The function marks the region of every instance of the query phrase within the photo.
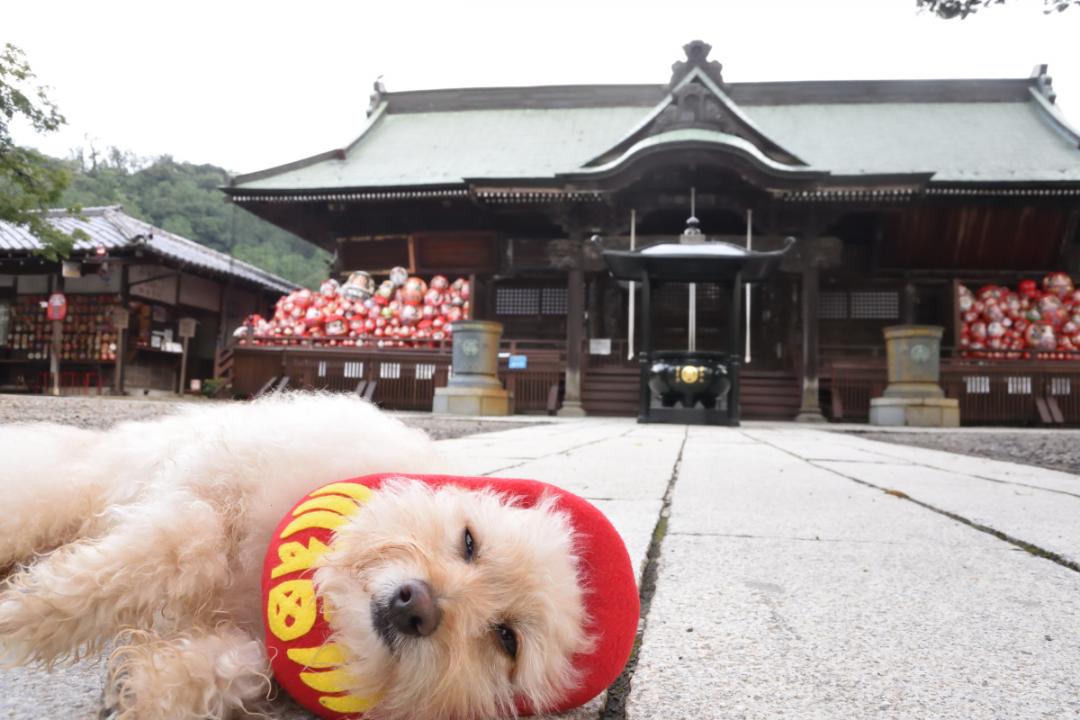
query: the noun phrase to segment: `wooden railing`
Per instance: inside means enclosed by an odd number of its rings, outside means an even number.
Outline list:
[[[221,378],[227,380],[231,380],[232,376],[233,349],[230,345],[217,350],[215,354],[214,365],[214,378]]]
[[[1012,360],[974,361],[957,358],[942,358],[941,383],[947,397],[959,399],[961,422],[966,425],[997,424],[1034,424],[1048,421],[1080,426],[1080,358],[1070,361]],[[866,421],[869,415],[870,399],[881,395],[887,384],[887,371],[883,360],[835,361],[830,366],[831,379],[827,386],[831,395],[830,409],[833,421]]]
[[[566,363],[565,342],[539,339],[516,339],[502,341],[500,348],[499,375],[506,389],[513,394],[516,412],[547,411],[557,409],[561,401],[561,389]],[[525,355],[528,366],[524,369],[509,369],[510,359],[507,355]]]
[[[435,388],[446,386],[451,372],[451,355],[449,346],[438,348],[377,348],[294,346],[287,347],[246,344],[234,346],[232,358],[234,394],[241,396],[255,396],[270,380],[287,377],[289,389],[315,389],[336,392],[354,392],[361,382],[377,384],[372,400],[386,409],[415,410],[431,410]],[[514,398],[516,412],[550,411],[553,385],[558,390],[565,368],[565,351],[557,345],[540,341],[516,340],[504,342],[500,348],[501,354],[524,354],[527,358],[527,368],[510,370],[508,357],[500,357],[499,378]]]

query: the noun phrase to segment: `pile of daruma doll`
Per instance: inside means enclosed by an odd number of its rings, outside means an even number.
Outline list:
[[[389,279],[377,285],[370,274],[362,271],[352,273],[344,284],[332,279],[323,282],[318,292],[305,289],[295,291],[279,299],[271,319],[252,314],[234,334],[239,342],[260,345],[316,344],[322,346],[420,347],[436,345],[452,337],[451,322],[470,318],[470,288],[468,280],[460,277],[452,282],[442,275],[433,276],[429,283],[418,277],[410,276],[404,268],[396,267],[390,271]]]
[[[960,333],[961,354],[965,357],[996,359],[1021,359],[1032,358],[1057,360],[1080,359],[1080,292],[1066,273],[1055,272],[1044,276],[1041,286],[1031,279],[1021,281],[1015,291],[1001,285],[986,285],[974,292],[962,284],[957,291],[961,326]]]

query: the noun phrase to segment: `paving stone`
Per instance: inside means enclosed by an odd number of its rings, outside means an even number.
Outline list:
[[[937,547],[922,543],[867,543],[674,535],[665,538],[658,582],[628,705],[628,718],[787,718],[832,720],[836,718],[1066,718],[1080,713],[1080,635],[1080,575],[1018,551],[983,534],[952,524],[953,543]],[[949,523],[927,516],[920,523],[925,527]]]
[[[928,467],[905,464],[868,464],[837,462],[823,462],[822,466],[875,485],[900,491],[915,499],[1030,543],[1076,562],[1080,561],[1080,495],[1071,495],[1028,486],[1001,483]]]

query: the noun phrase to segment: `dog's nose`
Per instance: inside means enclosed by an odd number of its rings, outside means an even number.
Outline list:
[[[404,583],[396,589],[389,608],[389,620],[398,631],[406,635],[427,637],[432,634],[440,624],[442,616],[442,610],[435,600],[432,588],[425,581],[413,579]]]

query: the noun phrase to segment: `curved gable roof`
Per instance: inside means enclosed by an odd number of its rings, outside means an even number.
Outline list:
[[[725,84],[721,92],[730,111],[763,149],[770,144],[814,169],[843,176],[919,174],[932,175],[932,182],[1026,183],[1080,182],[1080,137],[1064,121],[1045,94],[1046,78],[1042,74],[1028,78],[995,80],[873,81]],[[466,180],[530,179],[546,181],[586,170],[590,163],[602,164],[640,140],[639,133],[653,121],[670,90],[658,85],[445,89],[383,95],[364,132],[349,147],[285,166],[235,178],[227,191],[235,195],[395,188],[466,187]]]

